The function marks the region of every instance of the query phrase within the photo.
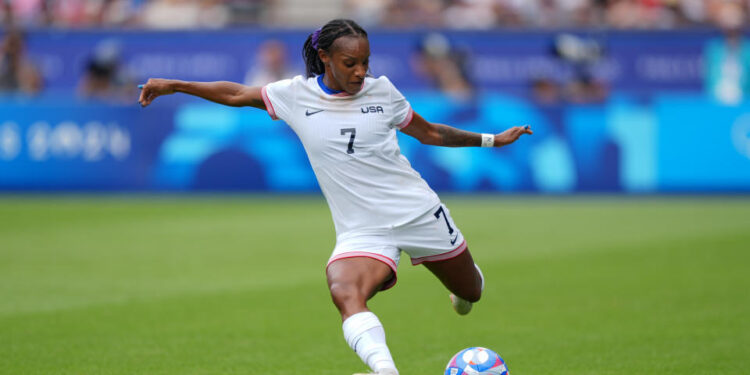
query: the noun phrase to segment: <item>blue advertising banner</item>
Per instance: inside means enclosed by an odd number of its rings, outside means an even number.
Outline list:
[[[670,95],[658,98],[655,102],[655,110],[659,123],[657,142],[658,156],[657,164],[659,188],[665,190],[697,190],[702,191],[747,190],[750,177],[750,108],[722,106],[712,102],[708,103],[694,97]]]
[[[505,149],[428,147],[401,133],[399,139],[401,151],[436,190],[463,192],[489,191],[562,193],[577,192],[750,192],[750,103],[738,106],[721,106],[699,95],[658,94],[648,104],[623,94],[597,105],[538,106],[527,100],[500,93],[484,95],[475,102],[459,102],[435,93],[405,92],[416,111],[429,120],[479,132],[498,131],[512,125],[531,123],[536,133]],[[108,190],[169,191],[232,190],[300,192],[319,190],[303,149],[296,136],[282,121],[272,121],[264,111],[251,108],[233,108],[195,100],[182,103],[166,100],[147,107],[85,104],[67,98],[50,101],[0,103],[0,190]]]
[[[62,98],[53,102],[0,102],[2,117],[0,124],[0,188],[15,190],[50,190],[67,189],[90,190],[120,190],[147,189],[153,187],[153,169],[161,144],[172,128],[172,111],[158,108],[148,112],[140,112],[131,107],[120,107],[109,105],[85,104]]]

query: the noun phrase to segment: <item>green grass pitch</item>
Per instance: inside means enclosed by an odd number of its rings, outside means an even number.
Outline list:
[[[347,375],[366,370],[342,338],[340,320],[327,292],[323,268],[334,244],[333,227],[324,201],[317,197],[183,197],[95,196],[51,197],[6,195],[0,198],[0,374],[98,374],[263,374]],[[571,198],[487,197],[464,198],[443,197],[488,280],[483,299],[469,316],[459,317],[451,310],[446,290],[424,267],[412,267],[406,256],[402,259],[397,287],[372,299],[370,306],[384,322],[391,351],[403,375],[441,374],[451,355],[467,346],[486,346],[502,354],[513,374],[748,374],[750,361],[750,201],[747,197],[721,198]]]

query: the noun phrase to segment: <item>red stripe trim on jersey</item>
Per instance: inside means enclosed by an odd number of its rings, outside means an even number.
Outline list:
[[[330,265],[334,262],[342,259],[358,257],[362,257],[371,258],[382,262],[389,266],[393,272],[393,277],[386,282],[381,288],[381,290],[386,290],[392,288],[396,284],[397,280],[397,265],[392,259],[380,254],[358,251],[352,251],[339,254],[331,258],[328,262],[326,266],[326,272]]]
[[[411,261],[413,265],[417,265],[426,262],[430,262],[441,261],[451,259],[459,255],[464,252],[468,248],[465,239],[457,248],[451,251],[441,254],[431,256],[416,258],[412,258]]]
[[[407,115],[403,122],[396,126],[402,130],[411,124],[412,118],[413,120],[413,115],[414,113],[412,108],[410,107]]]
[[[267,94],[267,89],[264,85],[261,89],[262,98],[266,106],[266,109],[270,117],[274,120],[278,120],[278,118],[271,102]]]

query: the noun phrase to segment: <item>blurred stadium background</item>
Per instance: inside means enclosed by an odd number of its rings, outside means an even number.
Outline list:
[[[259,85],[302,73],[301,45],[308,34],[331,18],[350,17],[370,32],[372,74],[388,76],[426,119],[476,131],[500,131],[512,125],[532,124],[535,134],[506,149],[452,149],[423,146],[400,134],[401,151],[447,202],[490,281],[482,304],[467,319],[455,320],[441,286],[423,269],[400,266],[399,287],[374,301],[402,373],[437,373],[461,347],[484,345],[503,354],[514,374],[744,374],[748,369],[750,264],[750,103],[750,37],[747,31],[749,0],[2,0],[0,43],[0,374],[172,374],[291,373],[344,374],[364,370],[341,339],[339,323],[326,291],[322,268],[334,243],[333,227],[303,149],[290,129],[258,110],[228,108],[178,94],[160,99],[145,110],[137,106],[137,84],[152,76],[200,81],[227,80]]]

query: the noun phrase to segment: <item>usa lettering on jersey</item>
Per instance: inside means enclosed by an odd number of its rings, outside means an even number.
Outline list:
[[[366,114],[367,113],[384,113],[383,107],[381,106],[368,106],[364,107],[361,107],[361,112]]]

